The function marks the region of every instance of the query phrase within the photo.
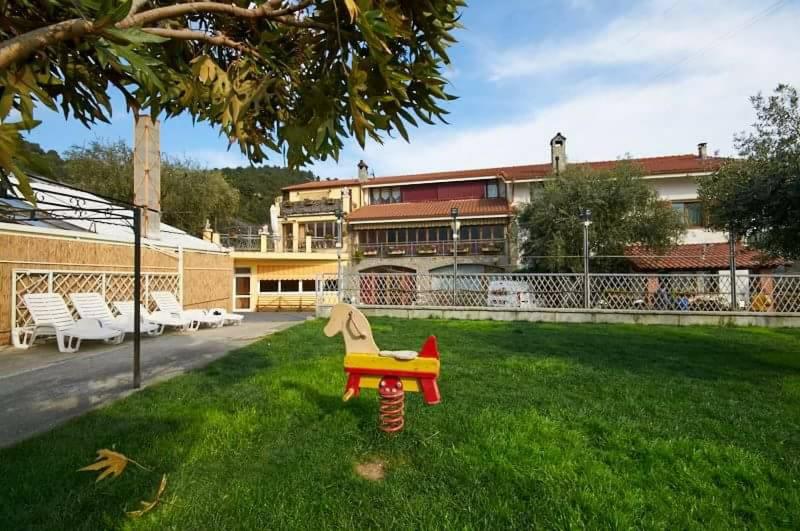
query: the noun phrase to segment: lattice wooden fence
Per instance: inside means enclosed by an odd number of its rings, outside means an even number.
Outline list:
[[[585,300],[585,278],[583,274],[479,274],[439,275],[404,273],[360,273],[343,275],[340,288],[334,275],[326,275],[319,278],[317,284],[317,306],[334,305],[339,300],[362,306],[383,306],[403,308],[423,307],[548,310],[592,310],[654,312],[731,312],[800,315],[800,275],[737,273],[735,277],[736,300],[732,305],[730,276],[725,271],[716,273],[674,274],[589,274],[589,301]]]
[[[74,313],[69,297],[69,293],[93,292],[102,294],[113,312],[113,301],[133,300],[133,291],[134,275],[129,272],[106,272],[23,270],[13,270],[12,275],[12,329],[21,328],[32,324],[31,318],[22,297],[28,293],[59,293]],[[181,278],[179,273],[142,273],[142,299],[144,306],[151,310],[155,308],[150,298],[150,291],[170,291],[181,301]]]

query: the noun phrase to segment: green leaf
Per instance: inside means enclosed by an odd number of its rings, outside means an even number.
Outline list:
[[[14,92],[9,88],[11,87],[6,86],[3,91],[2,97],[0,95],[0,120],[4,120],[9,114],[12,108],[14,99]]]
[[[216,78],[218,67],[212,58],[206,55],[202,55],[195,58],[192,62],[192,71],[202,83],[212,82]]]
[[[119,22],[125,18],[130,11],[132,4],[132,0],[125,0],[120,3],[118,7],[112,11],[109,15],[113,23]]]
[[[112,25],[125,18],[130,10],[132,4],[132,0],[125,0],[118,4],[119,0],[103,0],[100,4],[94,1],[90,2],[92,10],[96,11],[98,16],[94,23],[95,27],[100,28]]]
[[[391,120],[392,122],[406,142],[410,142],[409,136],[407,131],[403,123],[402,119],[397,116],[393,116]]]
[[[105,36],[110,39],[118,42],[134,44],[157,44],[169,41],[170,39],[149,33],[137,28],[120,29],[116,28],[107,28],[101,33]]]
[[[35,194],[30,184],[30,180],[27,174],[15,164],[11,163],[6,169],[11,173],[13,173],[17,180],[17,185],[24,198],[32,204],[36,204],[36,199]]]

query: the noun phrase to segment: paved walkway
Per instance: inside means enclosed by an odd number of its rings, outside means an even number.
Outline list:
[[[84,342],[77,354],[60,354],[52,342],[24,351],[11,348],[0,348],[0,447],[9,446],[35,434],[46,431],[71,418],[132,393],[132,342],[129,337],[122,345],[109,346],[99,342]],[[143,386],[166,380],[189,370],[203,366],[233,350],[254,342],[262,337],[306,321],[310,314],[298,313],[252,313],[247,315],[241,326],[229,326],[219,329],[203,329],[191,334],[168,333],[156,338],[144,337],[141,344]]]

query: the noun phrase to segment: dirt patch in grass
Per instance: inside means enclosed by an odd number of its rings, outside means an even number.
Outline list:
[[[385,477],[387,467],[387,463],[379,458],[362,463],[357,463],[354,467],[356,474],[360,476],[360,477],[369,481],[382,481]]]

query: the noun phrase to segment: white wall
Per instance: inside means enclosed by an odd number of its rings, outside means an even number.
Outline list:
[[[661,198],[671,201],[697,199],[698,195],[697,188],[697,183],[693,177],[683,177],[663,179],[648,179],[647,182],[654,188]]]
[[[653,187],[661,198],[670,201],[693,200],[698,199],[697,183],[694,177],[685,176],[681,177],[657,178],[646,180]],[[724,233],[702,229],[693,228],[688,230],[680,242],[686,244],[724,243],[728,240]],[[529,183],[518,183],[513,186],[512,204],[521,204],[530,202],[530,195],[531,191]]]
[[[727,238],[723,232],[701,229],[688,229],[681,241],[684,244],[697,244],[720,243],[727,243]]]
[[[649,179],[648,182],[656,191],[661,198],[670,201],[693,200],[698,198],[698,186],[695,178],[687,176],[681,177],[661,179]],[[710,243],[721,243],[728,242],[725,234],[721,232],[692,228],[688,229],[681,243],[689,244]]]
[[[512,185],[511,199],[511,203],[514,205],[520,204],[529,203],[531,199],[530,194],[531,183],[516,183]]]

